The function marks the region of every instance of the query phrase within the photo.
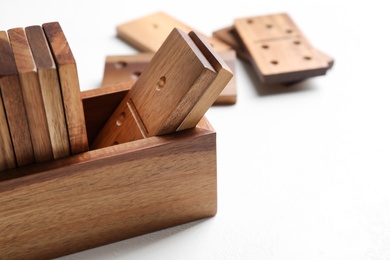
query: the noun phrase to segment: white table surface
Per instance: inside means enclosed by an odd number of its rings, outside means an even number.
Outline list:
[[[258,91],[265,88],[258,83],[250,67],[241,61],[237,62],[236,72],[238,97],[236,105],[210,108],[206,116],[217,131],[218,181],[218,214],[212,218],[183,225],[66,256],[60,259],[249,259],[390,259],[390,83],[388,79],[390,67],[390,17],[386,1],[312,1],[306,0],[254,1],[244,0],[232,2],[216,0],[212,1],[85,1],[41,1],[1,0],[0,30],[58,21],[63,28],[76,58],[82,90],[97,88],[101,83],[106,55],[125,55],[139,52],[117,38],[115,28],[119,24],[162,10],[208,36],[215,30],[231,25],[236,18],[285,12],[291,16],[314,46],[335,59],[335,66],[324,76],[309,79],[289,89]]]

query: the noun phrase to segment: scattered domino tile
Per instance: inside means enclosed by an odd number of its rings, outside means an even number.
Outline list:
[[[325,75],[332,64],[329,60],[329,57],[316,50],[309,42],[292,20],[287,14],[269,15],[234,19],[234,25],[240,40],[250,56],[252,64],[262,82],[270,84],[295,81],[315,76]]]

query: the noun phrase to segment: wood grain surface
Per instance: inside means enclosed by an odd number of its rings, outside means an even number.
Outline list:
[[[7,31],[13,51],[24,101],[30,131],[36,162],[41,162],[48,161],[54,158],[50,139],[49,128],[47,119],[37,70],[30,48],[25,32],[23,28],[14,28]]]
[[[0,172],[4,170],[9,169],[16,167],[16,162],[11,137],[9,131],[8,123],[7,120],[2,99],[1,90],[0,92]]]
[[[205,114],[215,101],[219,95],[232,79],[233,74],[228,66],[209,44],[205,41],[201,35],[193,31],[189,33],[189,36],[205,57],[210,63],[213,68],[217,73],[217,77],[213,81],[203,92],[197,99],[195,103],[186,115],[185,119],[181,122],[179,127],[175,129],[178,131],[191,128],[195,126]]]
[[[124,55],[106,56],[103,77],[101,87],[112,86],[118,84],[122,84],[125,82],[135,82],[148,65],[154,54],[155,53],[149,52],[144,53],[140,53],[132,55]]]
[[[237,103],[238,93],[238,89],[236,72],[236,68],[237,58],[236,51],[233,49],[225,51],[221,52],[218,52],[218,54],[227,65],[233,74],[232,78],[231,79],[222,91],[213,104],[214,105],[233,105]]]
[[[11,137],[18,166],[24,166],[35,162],[35,158],[31,138],[22,92],[18,76],[18,72],[16,66],[14,57],[6,31],[0,31],[0,90],[2,94],[3,102],[7,119]]]
[[[46,117],[48,124],[49,136],[54,158],[56,159],[68,156],[70,155],[70,149],[68,132],[67,128],[61,89],[56,66],[52,56],[51,51],[47,42],[41,26],[29,26],[25,28],[26,33],[38,72],[39,80]]]
[[[153,57],[151,61],[145,70],[140,76],[123,101],[118,107],[93,143],[93,149],[130,141],[134,138],[140,138],[140,134],[145,137],[170,133],[176,131],[185,118],[215,79],[217,74],[213,67],[189,36],[180,29],[174,29],[159,50]],[[193,121],[191,125],[195,126],[198,122]],[[132,120],[136,120],[136,124],[130,124]]]
[[[86,130],[84,114],[80,94],[80,89],[77,70],[76,62],[64,33],[59,23],[58,22],[44,23],[42,26],[46,36],[54,58],[56,63],[61,87],[66,119],[70,143],[71,153],[75,154],[87,151],[88,149],[88,140]]]

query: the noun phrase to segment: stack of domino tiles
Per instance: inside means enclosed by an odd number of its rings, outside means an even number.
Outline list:
[[[261,15],[234,19],[233,25],[213,32],[213,36],[231,46],[237,53],[240,58],[250,63],[254,69],[261,83],[270,85],[277,84],[290,84],[304,80],[311,77],[325,75],[329,69],[331,69],[334,63],[333,58],[314,47],[293,20],[287,13],[275,13],[277,14]]]
[[[52,22],[41,25],[31,26],[24,28],[15,28],[0,32],[0,171],[37,163],[45,162],[84,152],[89,149],[83,108],[81,98],[76,63],[62,28],[58,22]]]

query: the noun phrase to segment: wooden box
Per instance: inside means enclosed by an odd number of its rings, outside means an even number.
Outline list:
[[[196,128],[158,137],[153,137],[91,151],[46,163],[32,165],[0,173],[0,259],[50,259],[162,229],[215,215],[217,206],[216,161],[216,133],[204,117]],[[82,92],[82,96],[89,141],[91,141],[127,92],[118,86],[114,88],[104,88]]]

